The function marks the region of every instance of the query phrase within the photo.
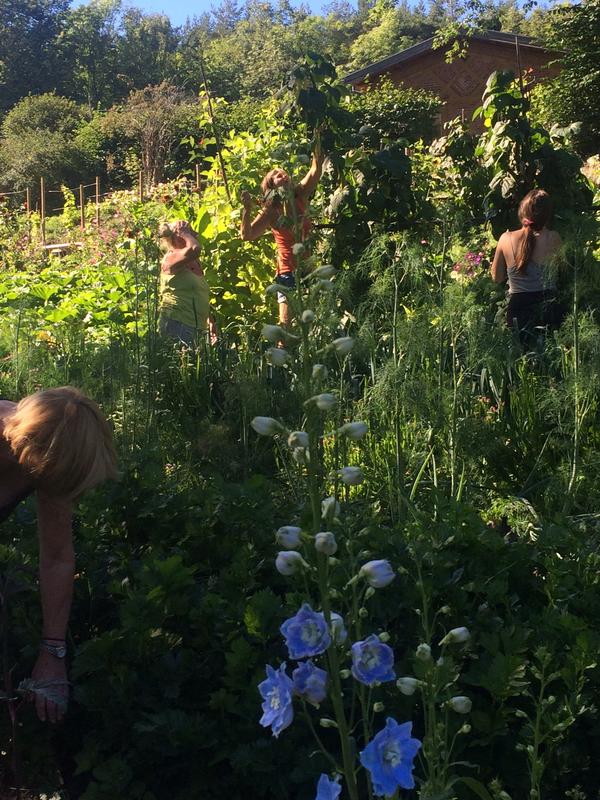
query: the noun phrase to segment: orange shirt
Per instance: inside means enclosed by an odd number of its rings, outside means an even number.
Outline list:
[[[296,243],[294,225],[279,228],[272,226],[271,230],[273,234],[277,248],[277,265],[276,274],[293,273],[296,268],[296,260],[293,254],[293,247]],[[298,196],[296,199],[296,212],[298,219],[298,224],[301,228],[302,234],[302,242],[306,239],[311,228],[311,223],[310,218],[306,215],[306,211],[304,203]]]

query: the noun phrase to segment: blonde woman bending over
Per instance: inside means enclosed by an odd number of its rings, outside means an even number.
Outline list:
[[[33,680],[51,683],[56,691],[63,695],[65,708],[68,700],[65,639],[71,604],[75,561],[72,537],[72,511],[75,500],[86,491],[117,474],[116,459],[109,426],[95,403],[73,387],[63,387],[38,392],[16,403],[0,399],[0,522],[4,521],[25,498],[35,493],[37,500],[40,564],[39,578],[43,621],[39,652],[32,674]],[[56,703],[35,693],[35,705],[40,720],[60,721],[65,710]]]

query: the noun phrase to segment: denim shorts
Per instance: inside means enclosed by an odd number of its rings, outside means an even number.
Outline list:
[[[159,318],[159,331],[162,336],[167,337],[191,347],[198,343],[201,332],[196,329],[165,316],[161,315]]]
[[[290,272],[286,272],[275,275],[275,283],[283,286],[289,289],[296,289],[296,281],[294,273]],[[277,303],[286,303],[286,295],[282,293],[277,293]]]

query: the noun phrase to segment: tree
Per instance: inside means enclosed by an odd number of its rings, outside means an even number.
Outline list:
[[[103,120],[105,134],[124,136],[130,143],[133,151],[138,157],[147,182],[152,186],[163,180],[166,168],[175,148],[185,135],[189,135],[194,129],[199,111],[197,102],[191,100],[179,89],[164,80],[161,84],[132,91],[124,104],[114,107],[108,111]]]
[[[357,37],[351,48],[350,60],[347,66],[348,70],[359,69],[409,47],[433,35],[435,28],[420,11],[411,9],[406,0],[401,5],[395,6],[388,0],[378,0],[377,4],[370,10],[366,22],[366,31]]]
[[[29,93],[35,94],[47,92],[59,84],[64,70],[60,60],[57,45],[70,0],[0,0],[0,113],[7,111],[22,97]]]
[[[600,28],[600,0],[588,0],[576,6],[563,6],[550,13],[549,43],[563,52],[561,75],[548,85],[545,100],[556,123],[567,125],[574,122],[581,122],[581,130],[577,140],[578,148],[583,155],[597,154],[600,143],[600,50],[598,43]]]
[[[139,9],[131,8],[124,13],[122,21],[122,32],[118,42],[118,79],[126,90],[140,89],[148,85],[155,85],[173,78],[175,66],[175,55],[178,43],[176,33],[166,15],[158,14],[145,15]]]
[[[80,6],[69,13],[61,40],[62,52],[71,65],[71,72],[65,88],[69,96],[80,102],[85,102],[91,111],[99,105],[107,108],[117,97],[117,45],[121,0],[91,0],[88,4]]]
[[[29,96],[17,103],[5,117],[0,130],[0,183],[8,190],[18,190],[37,186],[40,177],[44,177],[48,185],[58,186],[63,183],[74,185],[82,181],[89,166],[89,155],[77,138],[77,132],[85,118],[85,112],[73,101],[50,93],[37,96]]]

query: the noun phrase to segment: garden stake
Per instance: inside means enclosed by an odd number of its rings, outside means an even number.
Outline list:
[[[225,166],[222,154],[222,146],[219,131],[217,127],[213,110],[211,96],[205,72],[203,59],[200,57],[200,67],[204,88],[206,94],[208,110],[211,123],[217,146],[217,153],[221,170],[224,185],[229,202],[232,203],[232,200],[229,188]]]

